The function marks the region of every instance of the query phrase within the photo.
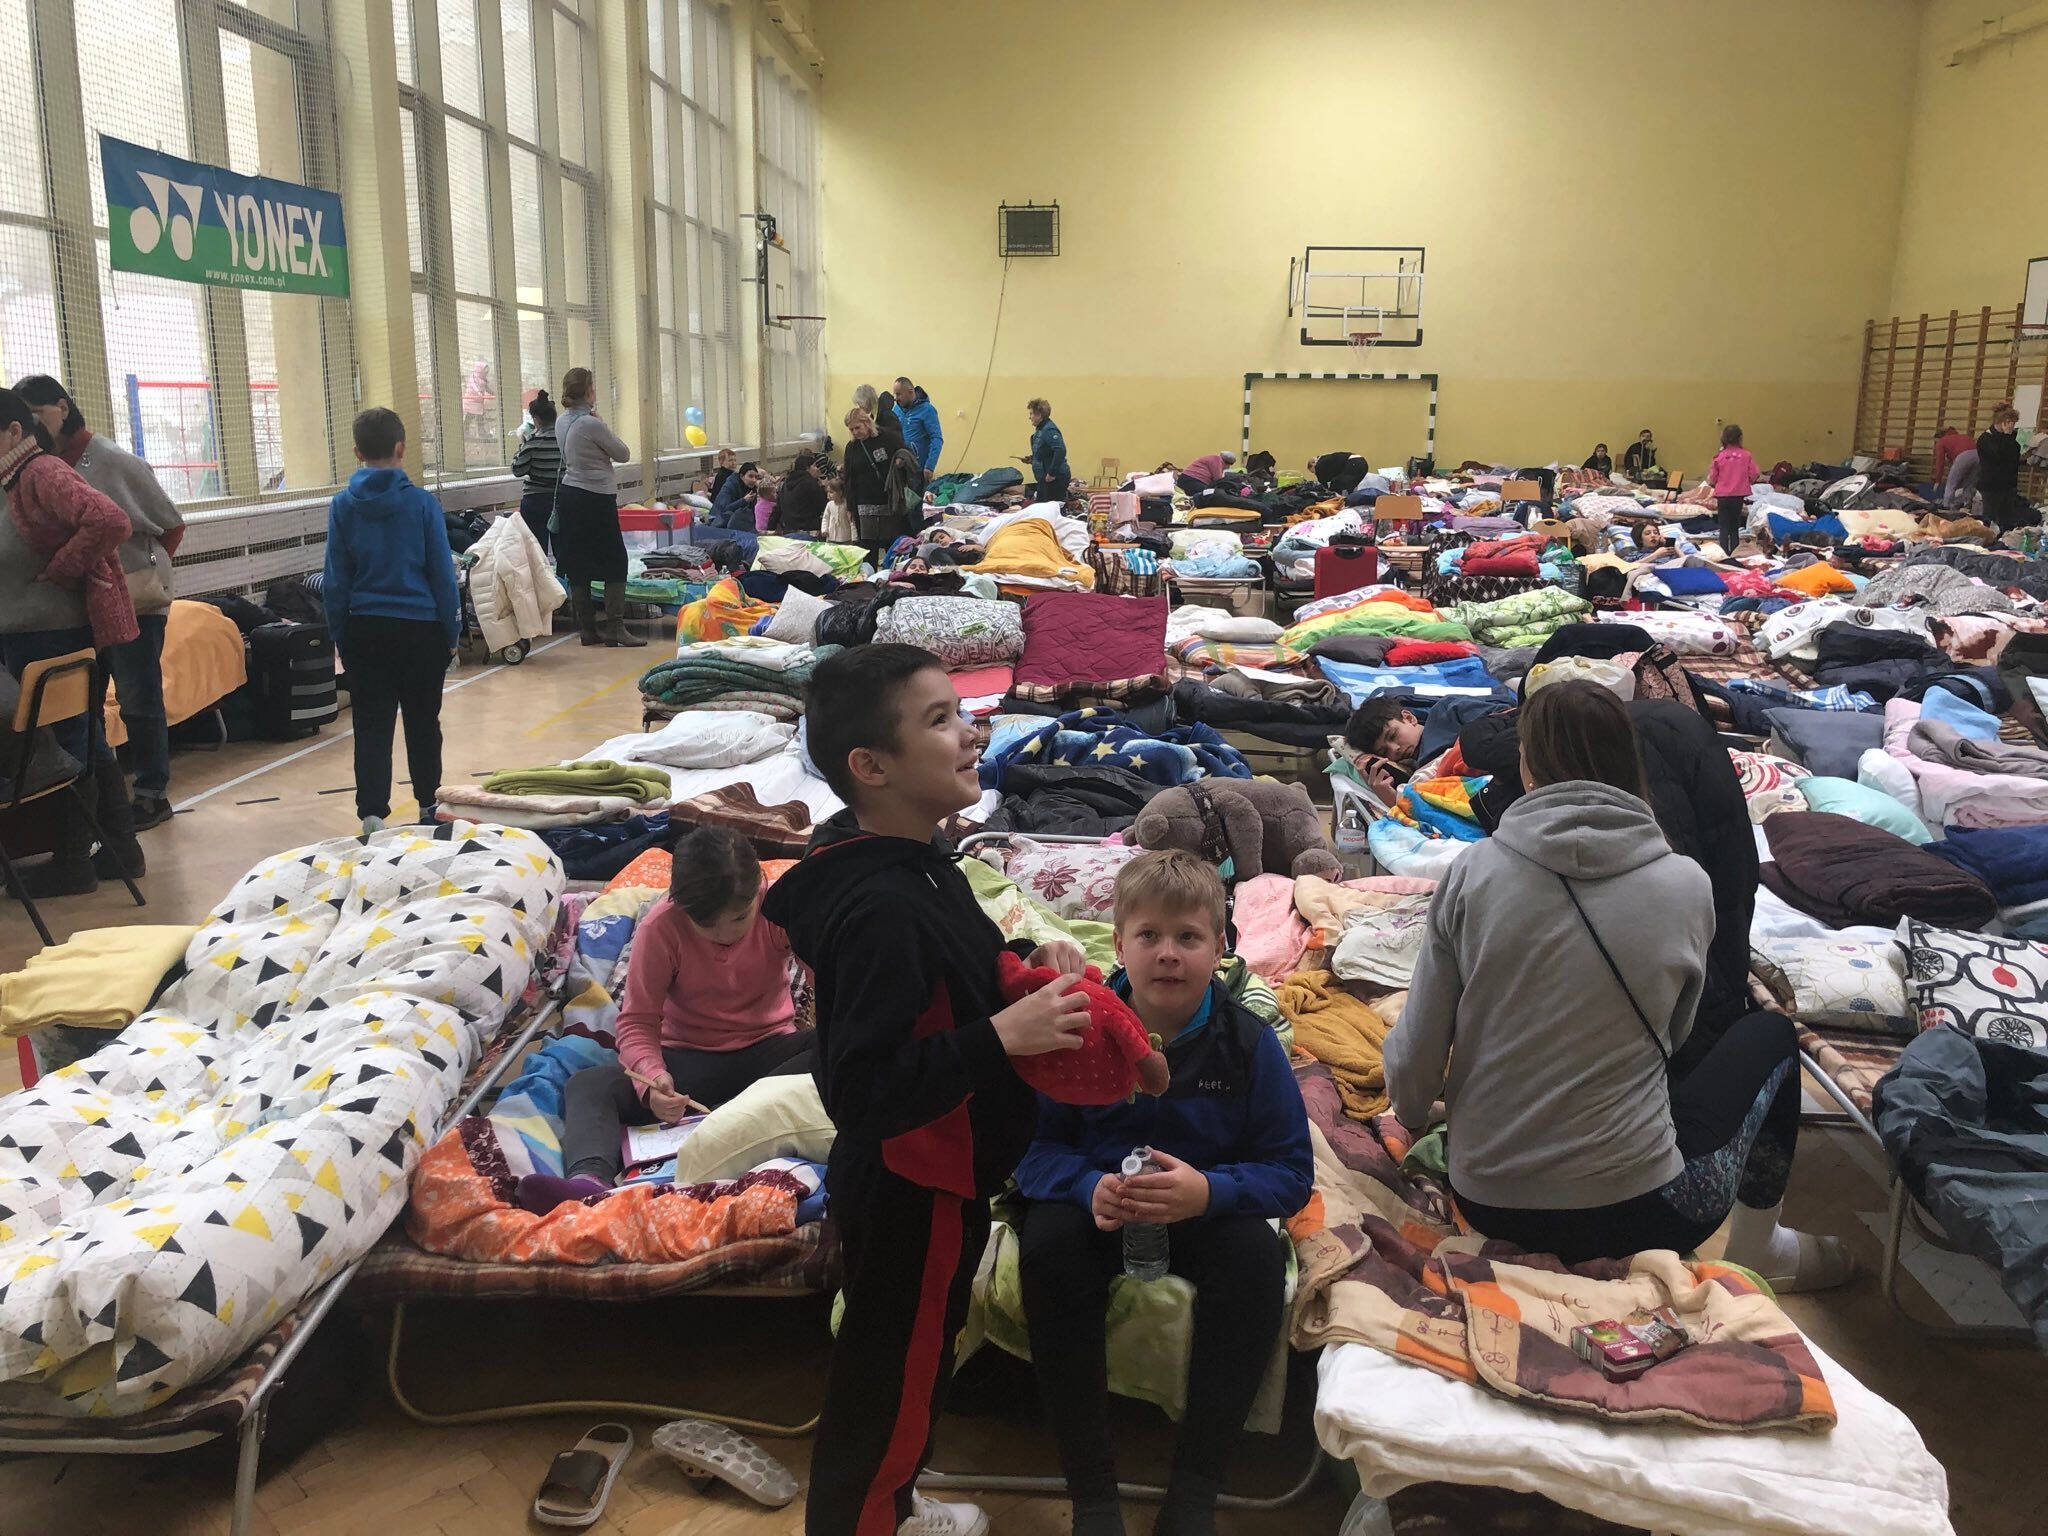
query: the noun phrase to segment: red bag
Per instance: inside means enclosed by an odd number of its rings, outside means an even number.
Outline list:
[[[1430,665],[1478,655],[1477,648],[1467,642],[1433,642],[1404,640],[1395,644],[1389,651],[1384,664],[1391,667]]]

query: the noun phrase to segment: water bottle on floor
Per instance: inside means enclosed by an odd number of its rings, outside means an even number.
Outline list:
[[[1122,1228],[1124,1272],[1127,1277],[1142,1281],[1153,1281],[1163,1278],[1169,1271],[1169,1240],[1166,1226],[1158,1223],[1128,1222]],[[1122,1162],[1120,1172],[1125,1179],[1159,1169],[1151,1157],[1150,1149],[1141,1147],[1132,1151]]]

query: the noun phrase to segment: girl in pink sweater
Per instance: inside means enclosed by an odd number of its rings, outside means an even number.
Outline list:
[[[1709,480],[1716,502],[1720,542],[1724,554],[1732,557],[1741,532],[1745,507],[1752,488],[1763,476],[1752,454],[1742,446],[1743,436],[1741,426],[1730,423],[1723,428],[1721,450],[1712,462]]]
[[[542,1214],[561,1202],[607,1192],[621,1171],[623,1126],[656,1121],[671,1123],[725,1102],[761,1078],[810,1072],[814,1033],[797,1029],[790,982],[791,950],[784,930],[759,916],[763,872],[751,845],[732,831],[706,828],[689,834],[676,846],[669,895],[651,906],[635,931],[624,996],[614,1029],[620,1064],[589,1068],[571,1078],[565,1090],[564,1179],[535,1174],[519,1181],[518,1203]]]

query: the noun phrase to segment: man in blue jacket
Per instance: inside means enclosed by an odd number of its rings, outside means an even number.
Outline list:
[[[403,420],[389,408],[373,407],[357,415],[352,429],[360,468],[330,505],[322,594],[328,625],[347,676],[353,717],[356,806],[365,836],[381,828],[390,813],[393,726],[402,711],[409,768],[423,823],[433,819],[441,772],[442,741],[439,720],[444,677],[460,637],[460,603],[443,511],[435,497],[412,483],[402,465],[406,443]]]
[[[1162,1536],[1213,1536],[1215,1503],[1282,1324],[1286,1249],[1270,1222],[1292,1216],[1311,1198],[1314,1168],[1307,1117],[1285,1050],[1269,1026],[1228,997],[1212,980],[1224,948],[1224,889],[1215,868],[1185,850],[1144,853],[1121,870],[1115,889],[1115,943],[1122,970],[1110,979],[1164,1050],[1171,1076],[1165,1095],[1089,1109],[1040,1100],[1037,1137],[1015,1171],[1017,1187],[1030,1202],[1020,1232],[1020,1279],[1033,1360],[1072,1502],[1074,1536],[1123,1536],[1107,1416],[1105,1322],[1111,1278],[1121,1269],[1125,1224],[1164,1226],[1168,1268],[1197,1288],[1185,1410],[1157,1532]],[[1123,1160],[1137,1148],[1150,1149],[1147,1171],[1124,1177]]]
[[[892,391],[905,444],[917,459],[927,479],[937,471],[944,441],[938,413],[924,389],[916,386],[906,377],[897,377]]]

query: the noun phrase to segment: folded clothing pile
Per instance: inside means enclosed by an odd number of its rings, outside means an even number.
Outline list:
[[[1557,588],[1546,588],[1513,595],[1495,602],[1457,604],[1444,612],[1445,618],[1468,632],[1461,635],[1432,635],[1413,638],[1474,639],[1484,644],[1502,648],[1542,644],[1556,629],[1591,612],[1590,602]]]
[[[1761,823],[1773,858],[1759,869],[1761,884],[1792,906],[1835,928],[1863,925],[1890,927],[1907,916],[1946,927],[1977,929],[1994,916],[1998,905],[1989,886],[1979,876],[1888,831],[1834,813],[1786,811]]]
[[[1414,600],[1401,601],[1390,595],[1367,589],[1349,600],[1306,617],[1297,614],[1297,622],[1282,634],[1280,643],[1287,652],[1305,653],[1320,642],[1342,635],[1357,634],[1407,638],[1422,641],[1470,641],[1476,637],[1464,623]]]
[[[1025,636],[1021,610],[1014,603],[956,596],[912,596],[896,600],[878,613],[874,635],[876,642],[910,644],[935,654],[949,671],[1012,663],[1024,652]]]
[[[667,809],[671,785],[667,774],[658,767],[598,759],[492,773],[480,784],[442,785],[435,814],[441,822],[474,821],[536,830],[617,822]]]
[[[639,679],[644,698],[675,710],[748,710],[792,723],[802,715],[804,692],[816,662],[832,648],[816,649],[757,637],[736,637],[731,640],[684,645],[673,660],[658,663]]]
[[[122,1031],[150,1006],[167,973],[182,962],[196,928],[189,925],[140,925],[78,932],[65,941],[30,956],[19,971],[0,977],[0,1036],[18,1036],[51,1025]]]
[[[1539,573],[1542,540],[1531,537],[1514,539],[1478,541],[1467,547],[1459,564],[1460,572],[1467,577],[1498,577],[1535,578]]]

